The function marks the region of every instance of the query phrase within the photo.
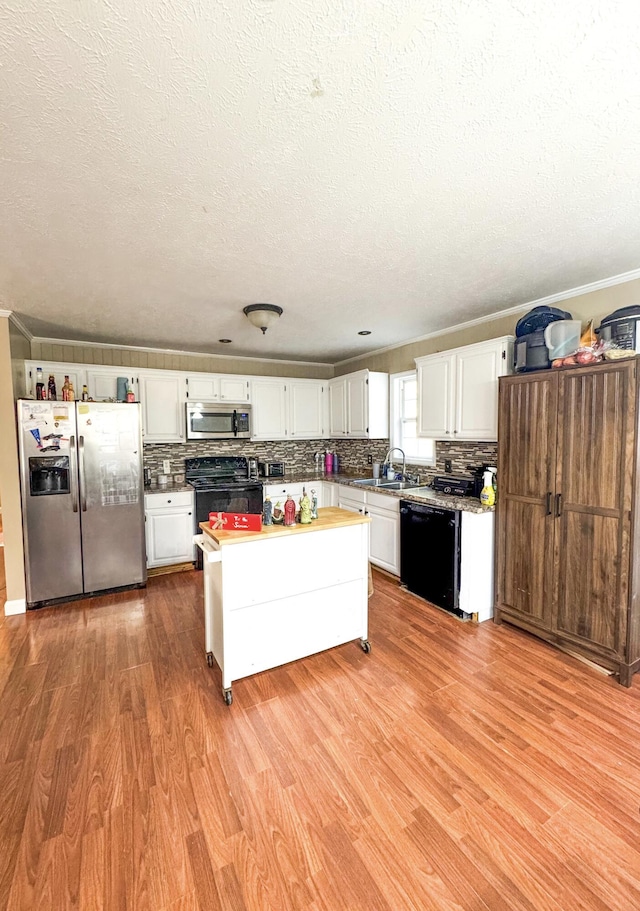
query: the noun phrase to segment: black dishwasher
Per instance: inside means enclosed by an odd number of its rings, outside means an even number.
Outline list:
[[[401,564],[401,581],[409,590],[435,605],[462,617],[468,616],[458,608],[460,584],[460,546],[461,514],[459,510],[449,510],[401,500],[400,504]]]

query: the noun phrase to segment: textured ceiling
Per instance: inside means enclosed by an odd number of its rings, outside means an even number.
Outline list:
[[[0,306],[15,310],[34,335],[250,355],[332,361],[418,336],[533,299],[640,267],[640,11],[638,2],[546,0],[183,0],[4,0],[0,8]],[[265,300],[284,307],[284,317],[264,337],[241,315],[243,305]]]

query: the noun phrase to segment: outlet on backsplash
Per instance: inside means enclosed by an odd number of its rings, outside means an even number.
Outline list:
[[[372,465],[373,463],[373,457],[371,453],[369,453],[367,457],[367,463],[368,465]]]
[[[171,464],[169,459],[165,459],[162,461],[162,465],[163,473],[168,475],[170,473],[171,465]]]
[[[444,462],[444,468],[445,472],[450,473],[452,470],[452,464],[451,459],[445,459]]]

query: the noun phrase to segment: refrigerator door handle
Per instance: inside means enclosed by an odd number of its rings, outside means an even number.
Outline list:
[[[80,490],[81,508],[83,512],[87,512],[86,489],[86,480],[84,458],[84,436],[80,435],[78,439],[79,469]]]
[[[78,475],[76,449],[76,440],[74,435],[70,435],[70,465],[71,481],[72,509],[74,513],[78,513]]]

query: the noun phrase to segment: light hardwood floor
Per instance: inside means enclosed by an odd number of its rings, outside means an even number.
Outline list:
[[[2,620],[0,630],[0,909],[115,911],[141,909],[167,911],[427,911],[440,908],[467,911],[623,911],[640,908],[640,679],[630,689],[508,626],[464,624],[415,598],[376,572],[370,623],[371,655],[353,643],[234,684],[234,703],[229,709],[220,698],[220,674],[207,668],[203,654],[201,575],[192,572],[152,578],[147,591],[114,595]]]

